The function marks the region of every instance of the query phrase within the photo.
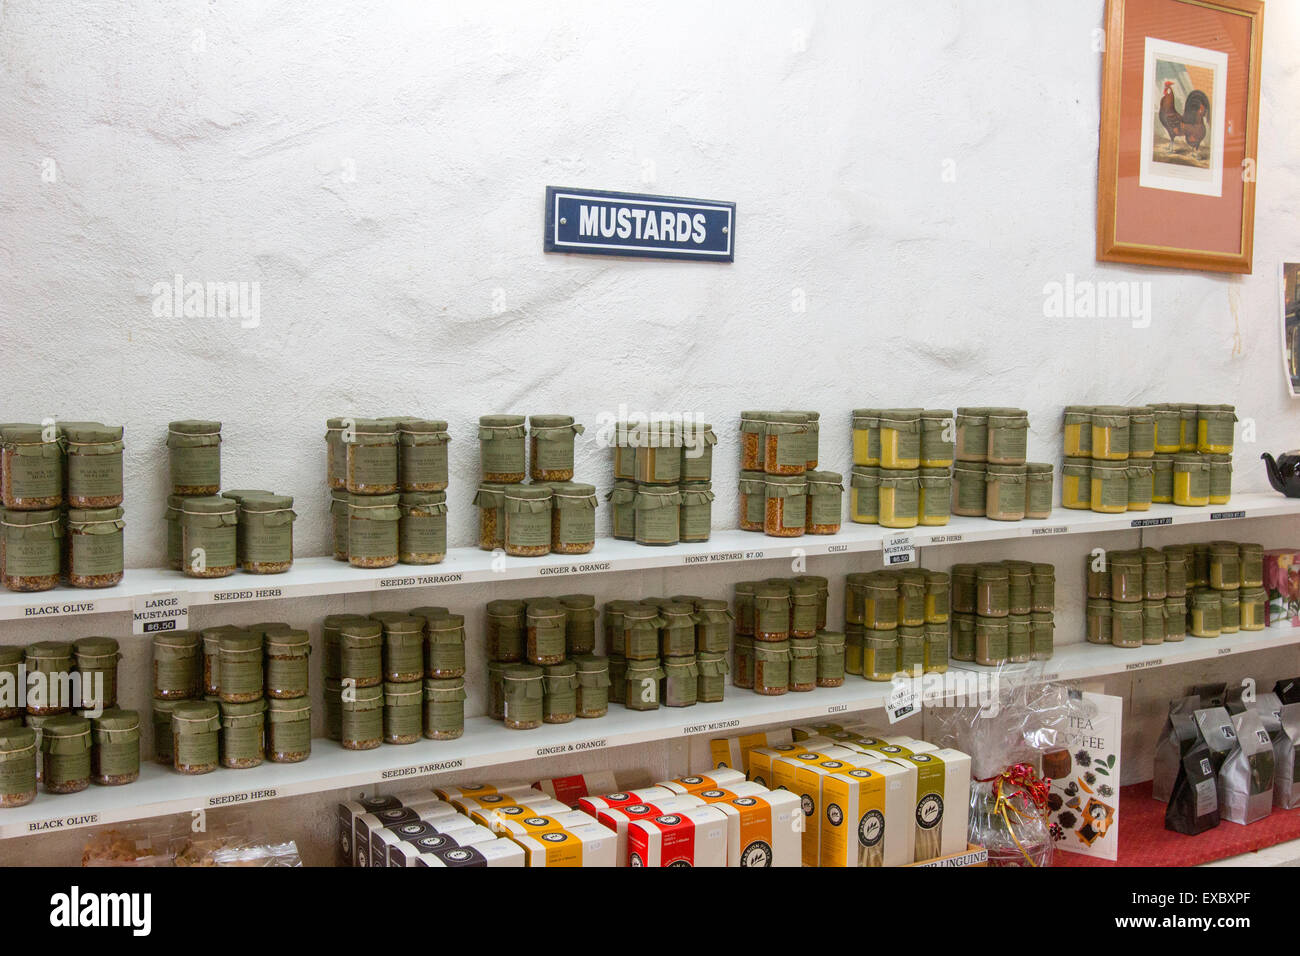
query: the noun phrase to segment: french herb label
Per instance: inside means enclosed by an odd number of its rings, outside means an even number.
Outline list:
[[[1030,536],[1052,535],[1068,533],[1070,529],[1068,525],[1060,525],[1056,526],[1036,527],[1029,529]]]

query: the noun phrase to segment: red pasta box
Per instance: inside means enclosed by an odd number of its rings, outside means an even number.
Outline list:
[[[570,807],[576,807],[581,798],[594,794],[601,794],[615,790],[617,786],[613,772],[604,772],[581,774],[547,779],[536,782],[532,785],[549,796]]]
[[[589,796],[579,799],[577,809],[597,817],[602,810],[615,809],[634,804],[654,804],[659,800],[675,796],[674,792],[664,787],[650,786],[633,790],[612,792],[599,796]]]
[[[662,798],[653,803],[642,803],[626,804],[620,807],[602,810],[597,815],[598,823],[614,832],[616,843],[616,866],[629,866],[628,837],[631,822],[641,819],[646,819],[668,813],[704,806],[704,801],[696,797],[688,795],[674,795],[667,798]]]
[[[1293,627],[1300,626],[1300,551],[1289,549],[1265,550],[1263,557],[1263,581],[1268,597],[1265,613],[1265,626],[1287,622]]]
[[[628,832],[629,865],[633,867],[726,867],[728,820],[725,813],[712,805],[669,812],[658,816],[630,821]]]

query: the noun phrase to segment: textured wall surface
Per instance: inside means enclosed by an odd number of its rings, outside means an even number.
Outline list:
[[[296,496],[298,554],[325,554],[328,534],[322,431],[327,415],[421,414],[449,419],[452,429],[451,544],[471,542],[477,459],[473,420],[485,412],[571,413],[590,425],[616,408],[698,413],[718,427],[715,525],[734,526],[737,413],[744,407],[809,407],[822,412],[822,467],[849,470],[849,410],[862,405],[1019,405],[1031,411],[1030,457],[1058,461],[1064,403],[1230,402],[1255,423],[1257,442],[1238,445],[1237,490],[1264,490],[1256,453],[1294,446],[1298,422],[1279,359],[1278,261],[1300,254],[1291,234],[1300,206],[1300,136],[1291,117],[1300,82],[1299,6],[1270,2],[1266,18],[1254,275],[1237,278],[1094,263],[1102,1],[854,3],[419,3],[267,5],[241,0],[215,5],[17,0],[0,6],[0,252],[4,419],[95,418],[127,426],[128,563],[145,567],[162,562],[167,420],[205,416],[223,420],[225,485],[272,488]],[[543,255],[543,188],[550,183],[736,200],[737,262],[721,266]],[[517,584],[196,611],[196,624],[280,619],[307,625],[332,610],[444,602],[476,615],[487,598],[531,593]],[[1044,319],[1044,285],[1066,279],[1150,282],[1152,321]],[[154,315],[155,284],[189,280],[259,283],[261,323]],[[676,592],[724,595],[733,581],[783,572],[780,561],[756,565],[604,577],[564,583],[606,597]],[[1080,639],[1077,563],[1087,546],[1136,544],[1113,537],[1036,544],[1031,556],[1060,564],[1060,642]],[[315,860],[328,859],[328,797],[254,808],[265,828],[303,839]],[[1179,673],[1138,679],[1131,769]],[[2,626],[1,642],[128,630],[124,614],[85,624]],[[0,845],[0,859],[75,858],[76,835]],[[675,769],[665,747],[588,756],[583,764]],[[608,452],[580,440],[577,476],[608,489]],[[147,708],[146,661],[137,646],[123,665],[128,702]],[[1296,543],[1299,522],[1250,522],[1238,531],[1270,545]],[[1010,555],[1009,544],[928,552],[928,566]],[[835,578],[877,560],[825,558],[808,568]],[[1290,652],[1248,659],[1274,670],[1300,670]],[[481,673],[473,674],[471,712],[481,712]]]

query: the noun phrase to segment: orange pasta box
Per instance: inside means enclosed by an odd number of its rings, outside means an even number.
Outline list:
[[[547,816],[571,812],[568,807],[557,801],[538,794],[534,797],[524,797],[528,801],[505,804],[490,804],[470,810],[469,815],[471,820],[496,832],[500,832],[500,826],[503,821],[528,816]]]
[[[616,790],[617,786],[613,772],[602,772],[551,778],[534,783],[532,786],[571,808],[577,807],[579,800],[593,794],[601,794]]]
[[[801,867],[801,833],[803,829],[803,818],[799,798],[789,791],[777,790],[730,798],[710,805],[719,810],[727,817],[727,865],[731,867]]]
[[[558,829],[536,834],[509,837],[524,850],[526,867],[614,867],[616,863],[616,842],[613,834],[607,829],[594,823],[574,827],[570,829]]]
[[[713,806],[700,806],[632,821],[629,825],[628,838],[629,865],[633,867],[725,867],[727,862],[727,841],[728,821],[725,813]]]
[[[739,769],[748,776],[749,770],[749,752],[756,747],[770,747],[794,742],[790,728],[783,729],[714,739],[710,740],[710,753],[714,769],[722,768]]]
[[[531,785],[524,781],[506,782],[491,782],[477,781],[459,785],[434,788],[434,792],[442,799],[453,803],[461,798],[474,798],[489,794],[512,791],[522,789],[531,789]]]
[[[525,863],[525,853],[522,847],[508,839],[495,839],[495,840],[470,846],[445,848],[437,851],[421,854],[414,865],[439,868],[448,867],[523,867]]]
[[[678,794],[686,794],[705,789],[722,789],[728,786],[745,780],[745,774],[739,770],[728,768],[712,770],[709,774],[689,775],[673,780],[656,782],[655,786],[663,787]]]
[[[526,785],[482,793],[475,796],[455,796],[447,800],[461,812],[468,814],[485,807],[502,806],[523,802],[532,799],[548,799],[545,794]]]
[[[768,792],[767,788],[760,784],[749,781],[742,781],[725,788],[716,788],[696,791],[692,794],[708,804],[726,801],[741,796],[751,796]]]
[[[915,766],[917,773],[916,797],[913,817],[915,821],[915,863],[959,852],[967,846],[971,764],[969,756],[950,747],[932,751],[891,758],[896,763]]]
[[[550,815],[530,816],[524,815],[498,820],[497,831],[506,836],[534,836],[557,830],[563,830],[598,823],[594,817],[576,810]]]
[[[659,800],[676,795],[673,791],[661,786],[649,786],[633,790],[612,792],[597,796],[584,797],[578,801],[578,808],[596,818],[603,809],[614,809],[628,805],[646,803],[652,804]]]
[[[915,830],[912,815],[915,805],[916,771],[914,767],[888,761],[875,761],[826,776],[821,781],[820,867],[854,867],[899,866],[912,863],[914,854]]]
[[[704,801],[694,795],[674,795],[649,803],[626,804],[618,808],[612,808],[600,811],[596,816],[599,824],[614,832],[616,844],[616,858],[618,866],[626,866],[630,863],[628,853],[628,837],[630,825],[633,821],[705,805]]]

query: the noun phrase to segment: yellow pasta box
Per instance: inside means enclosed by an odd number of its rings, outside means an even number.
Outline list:
[[[806,752],[810,749],[805,744],[816,746],[826,742],[824,738],[812,738],[798,743],[780,744],[769,747],[756,747],[751,750],[749,756],[750,765],[747,774],[748,779],[772,789],[778,788],[774,778],[773,761],[778,757]]]
[[[804,866],[815,867],[819,865],[821,832],[821,786],[824,778],[853,768],[854,754],[845,750],[842,754],[823,755],[810,753],[780,758],[776,761],[776,776],[783,789],[788,789],[799,798],[803,817],[801,841],[802,850],[801,857]]]
[[[846,729],[838,723],[830,722],[819,722],[811,724],[797,725],[791,728],[793,741],[797,742],[819,736],[828,736],[833,733],[842,732]]]
[[[788,728],[784,729],[747,734],[710,740],[710,751],[713,768],[723,768],[738,769],[747,775],[749,771],[749,752],[756,747],[769,747],[793,743],[792,731]]]
[[[607,829],[596,824],[586,824],[567,829],[552,830],[534,835],[509,837],[524,850],[526,867],[615,867],[615,836]]]
[[[522,785],[500,790],[494,790],[472,795],[455,795],[448,800],[459,812],[467,814],[484,807],[510,805],[532,799],[547,799],[543,793],[526,785]]]
[[[899,866],[911,863],[914,854],[915,831],[912,816],[915,805],[915,768],[887,761],[874,762],[823,777],[819,865],[825,867]]]
[[[476,798],[485,795],[524,789],[531,789],[531,785],[526,782],[502,782],[496,783],[490,782],[476,781],[456,786],[449,786],[433,788],[433,792],[437,794],[442,799],[453,803],[462,798]]]
[[[853,758],[853,752],[841,747],[826,746],[819,750],[811,750],[797,749],[791,752],[778,755],[772,759],[770,789],[784,789],[795,790],[795,772],[803,764],[816,763],[824,759],[844,760]]]
[[[551,815],[523,815],[502,818],[497,821],[497,832],[507,836],[535,836],[556,830],[568,830],[573,828],[598,823],[594,818],[580,811],[573,811]]]
[[[915,766],[917,773],[917,784],[914,814],[915,826],[915,861],[919,862],[959,852],[966,848],[970,789],[970,756],[954,749],[943,748],[926,752],[891,758],[896,763]]]
[[[521,796],[518,802],[506,803],[487,803],[475,808],[470,808],[468,814],[471,820],[496,832],[500,832],[500,823],[505,820],[521,818],[525,816],[549,816],[569,812],[569,808],[559,802],[543,796],[539,793],[534,796]]]
[[[799,867],[801,863],[802,812],[799,798],[791,792],[778,790],[736,797],[710,805],[726,814],[728,824],[727,845],[727,867]]]
[[[767,788],[755,782],[747,781],[741,781],[726,788],[714,788],[694,791],[692,795],[698,797],[707,804],[711,804],[730,800],[736,797],[751,796],[769,792]]]

